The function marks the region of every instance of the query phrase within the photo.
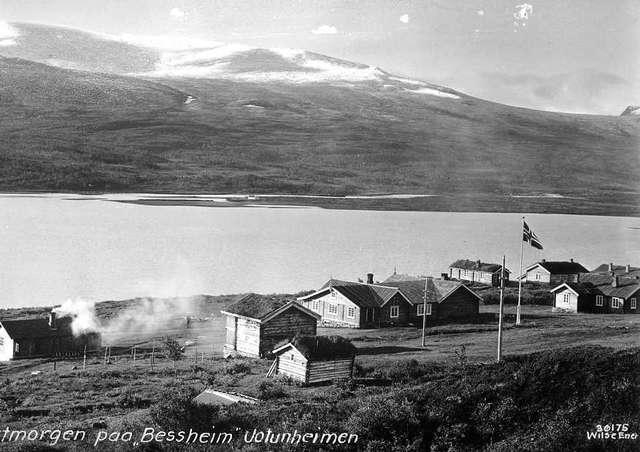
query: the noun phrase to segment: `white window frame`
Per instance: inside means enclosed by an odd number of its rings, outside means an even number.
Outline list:
[[[611,306],[613,308],[621,308],[623,305],[623,301],[621,298],[617,297],[612,297]]]
[[[604,299],[603,295],[596,295],[596,299],[595,303],[597,307],[602,307],[604,303]]]
[[[427,303],[426,306],[426,315],[428,316],[432,315],[432,305],[431,303]]]
[[[563,302],[565,303],[569,303],[571,298],[570,294],[568,291],[563,294]]]
[[[313,303],[313,309],[317,311],[321,310],[320,309],[320,302],[319,300],[315,300]]]
[[[400,307],[399,305],[393,305],[391,306],[390,307],[390,318],[397,318],[399,317]]]
[[[338,308],[337,304],[332,303],[328,303],[328,313],[333,315],[337,315],[338,311]]]
[[[355,308],[353,307],[348,306],[347,308],[347,312],[346,317],[351,319],[355,318]]]
[[[421,317],[422,316],[424,315],[424,304],[418,304],[417,307],[417,316]]]
[[[637,301],[635,297],[630,299],[630,309],[631,309],[635,310],[637,307]]]

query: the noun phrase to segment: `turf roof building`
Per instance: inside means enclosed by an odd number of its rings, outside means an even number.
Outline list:
[[[251,357],[264,357],[270,354],[275,345],[285,340],[290,340],[297,335],[315,335],[320,316],[295,301],[278,297],[253,294],[247,294],[221,312],[226,316],[226,339],[223,350],[223,356],[239,355]]]
[[[297,299],[306,307],[321,316],[323,326],[329,326],[359,328],[374,328],[388,326],[403,326],[411,324],[422,324],[422,317],[426,314],[428,323],[438,323],[454,321],[475,321],[479,314],[479,302],[481,298],[462,283],[432,278],[374,283],[372,274],[368,274],[367,283],[345,281],[333,279],[328,281],[317,291]],[[425,285],[427,291],[425,304]]]
[[[17,359],[45,357],[53,357],[63,355],[70,355],[80,353],[86,345],[89,349],[99,347],[101,343],[100,334],[92,333],[74,336],[71,326],[72,320],[69,316],[57,319],[55,313],[51,312],[48,318],[41,317],[22,319],[0,320],[0,361],[7,361]]]
[[[639,312],[638,303],[640,296],[640,280],[635,277],[624,277],[617,275],[595,274],[580,275],[577,282],[564,282],[551,290],[554,297],[554,309],[559,311],[568,312],[636,314]]]
[[[543,260],[532,265],[526,268],[523,275],[521,277],[523,282],[531,282],[551,284],[559,284],[563,282],[575,282],[579,279],[578,275],[582,273],[588,273],[588,270],[580,264],[571,260],[569,261],[549,261]]]
[[[296,336],[293,340],[277,347],[273,352],[275,359],[273,367],[274,373],[287,376],[304,383],[310,384],[352,378],[356,349],[348,340],[338,336]]]
[[[461,259],[456,261],[449,266],[448,276],[452,279],[463,280],[489,285],[497,287],[500,286],[500,280],[502,267],[500,264],[484,263],[479,260],[475,261],[465,259]],[[510,272],[505,267],[505,280],[508,281]]]

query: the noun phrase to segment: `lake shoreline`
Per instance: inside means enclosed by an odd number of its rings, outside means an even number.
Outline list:
[[[468,194],[454,193],[444,194],[381,193],[345,195],[269,194],[176,192],[166,193],[93,192],[61,193],[42,191],[22,191],[20,192],[0,192],[0,197],[64,198],[74,200],[98,200],[147,206],[180,207],[251,207],[274,208],[316,208],[351,211],[395,211],[428,212],[491,213],[581,215],[611,217],[640,217],[640,194],[632,193],[622,193],[595,199],[574,195],[563,195],[551,193],[531,194],[486,194],[482,193]]]

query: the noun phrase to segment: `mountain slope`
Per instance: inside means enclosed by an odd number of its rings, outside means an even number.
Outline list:
[[[439,195],[431,201],[409,202],[385,207],[451,210],[550,211],[639,215],[639,123],[636,117],[579,116],[520,109],[479,100],[447,88],[393,76],[379,69],[307,52],[220,46],[204,49],[153,51],[128,45],[108,53],[117,72],[138,74],[134,76],[102,75],[52,67],[14,59],[0,59],[2,79],[11,81],[0,88],[0,101],[3,105],[0,121],[0,191],[59,190],[234,192],[318,194],[407,193]],[[101,51],[103,38],[82,37],[83,46]],[[151,60],[123,57],[139,50]],[[18,37],[12,54],[23,56]]]

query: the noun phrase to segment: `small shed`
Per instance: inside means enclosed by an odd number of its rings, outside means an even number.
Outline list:
[[[346,339],[339,336],[296,336],[293,340],[278,347],[274,350],[275,360],[270,373],[284,375],[307,384],[352,378],[356,352],[356,348]]]
[[[316,335],[317,324],[321,316],[310,310],[293,300],[275,296],[269,296],[254,294],[248,294],[229,306],[222,312],[226,317],[226,339],[223,351],[224,356],[238,355],[259,358],[267,356],[279,342],[291,340],[295,335]]]

